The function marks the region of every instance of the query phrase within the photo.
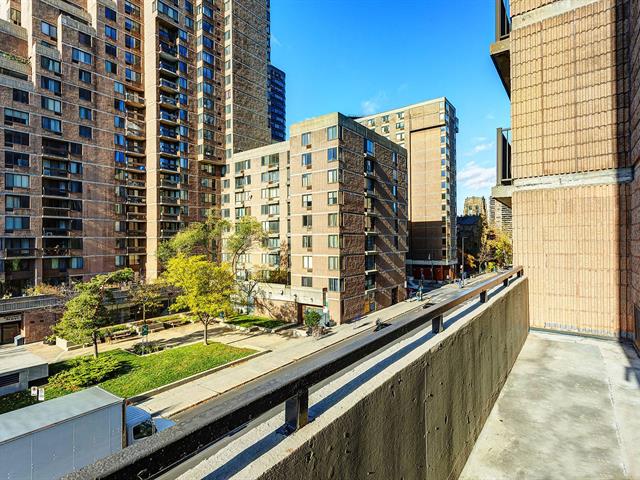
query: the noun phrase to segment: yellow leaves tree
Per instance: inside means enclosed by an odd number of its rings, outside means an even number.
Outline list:
[[[208,327],[222,314],[229,315],[232,311],[232,303],[231,298],[237,289],[232,269],[227,263],[215,264],[202,255],[189,256],[183,253],[179,253],[174,257],[168,260],[162,279],[167,284],[177,288],[179,292],[174,303],[169,307],[173,311],[188,310],[204,327],[203,343],[208,344]]]

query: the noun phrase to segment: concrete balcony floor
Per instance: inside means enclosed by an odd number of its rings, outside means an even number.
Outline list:
[[[480,479],[640,479],[640,360],[632,347],[614,342],[555,334],[531,332],[475,445],[460,478],[465,480]]]

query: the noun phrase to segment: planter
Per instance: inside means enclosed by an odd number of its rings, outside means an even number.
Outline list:
[[[83,348],[84,345],[74,343],[60,337],[56,337],[55,345],[65,350],[65,351],[69,351],[78,349]]]

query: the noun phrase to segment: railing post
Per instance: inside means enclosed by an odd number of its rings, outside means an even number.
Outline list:
[[[480,303],[485,303],[487,302],[488,292],[485,290],[484,290],[480,292]]]
[[[444,327],[443,316],[441,315],[432,319],[432,332],[436,334],[439,333],[444,330]]]
[[[508,287],[509,283],[509,278],[507,278],[503,281],[503,285],[505,288]]]
[[[523,271],[521,268],[517,273],[517,277],[522,277],[523,273]]]
[[[285,404],[285,416],[286,428],[289,433],[291,433],[305,426],[308,422],[308,414],[309,392],[307,388],[303,388],[293,397],[287,400]]]

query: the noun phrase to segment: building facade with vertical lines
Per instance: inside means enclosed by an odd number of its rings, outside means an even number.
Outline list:
[[[491,55],[511,101],[511,129],[499,129],[498,183],[491,195],[512,209],[514,264],[522,265],[529,278],[531,322],[534,327],[638,340],[640,335],[639,204],[638,174],[639,152],[640,26],[639,2],[624,0],[576,0],[572,2],[541,0],[497,0],[496,42],[491,45]]]

